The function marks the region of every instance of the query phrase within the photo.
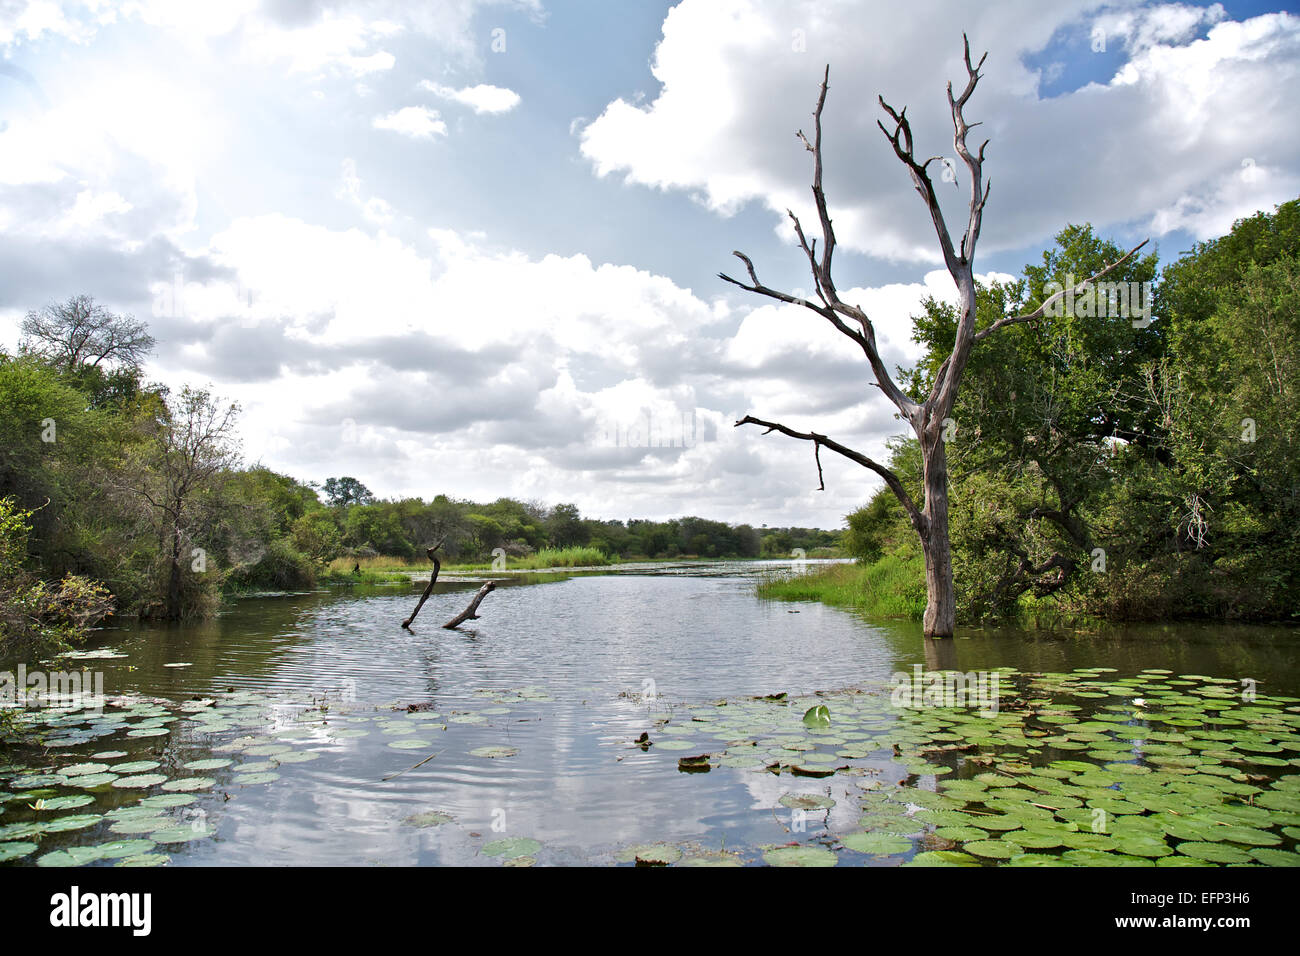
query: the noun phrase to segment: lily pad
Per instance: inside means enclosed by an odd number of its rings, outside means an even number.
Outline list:
[[[541,849],[542,845],[539,841],[525,837],[516,837],[493,841],[485,845],[482,850],[485,855],[507,859],[533,855]]]
[[[804,846],[775,847],[763,853],[763,860],[771,866],[782,867],[832,867],[837,865],[839,857],[832,851],[822,847]]]
[[[485,758],[500,758],[516,756],[519,752],[517,748],[506,746],[485,746],[471,750],[470,755]]]
[[[890,834],[874,833],[850,833],[841,837],[840,841],[842,845],[853,851],[875,855],[892,855],[905,853],[912,848],[912,842],[905,838]]]
[[[810,810],[820,810],[829,809],[835,806],[836,800],[822,794],[806,793],[787,793],[780,798],[778,802],[783,806],[791,809]]]

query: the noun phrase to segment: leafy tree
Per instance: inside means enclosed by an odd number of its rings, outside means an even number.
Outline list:
[[[372,504],[375,500],[374,496],[364,484],[352,477],[328,478],[325,482],[323,487],[329,504],[335,507],[346,507],[356,504]]]

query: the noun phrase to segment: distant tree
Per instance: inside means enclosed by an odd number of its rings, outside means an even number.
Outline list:
[[[372,504],[375,500],[374,494],[362,483],[353,477],[346,477],[339,478],[329,478],[325,481],[323,489],[331,506],[344,507],[355,504]]]
[[[558,504],[552,508],[546,522],[547,530],[551,546],[561,548],[584,545],[588,540],[588,530],[581,520],[579,509],[575,504]]]
[[[24,348],[42,356],[66,371],[74,372],[83,367],[97,368],[115,366],[137,371],[155,343],[145,324],[131,316],[113,314],[86,295],[77,295],[62,303],[50,304],[38,311],[29,312],[21,324]]]

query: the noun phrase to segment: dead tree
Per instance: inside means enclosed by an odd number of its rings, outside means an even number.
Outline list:
[[[489,592],[495,589],[496,584],[491,580],[482,585],[466,609],[442,626],[446,629],[454,629],[467,620],[478,620],[477,610],[479,605]]]
[[[433,563],[434,567],[430,580],[411,615],[401,623],[401,627],[408,629],[433,591],[440,571],[440,562],[435,553],[442,543],[442,539],[436,544],[427,550],[427,555]]]
[[[843,302],[831,275],[836,240],[823,187],[822,116],[828,89],[829,70],[827,66],[814,114],[814,136],[811,143],[801,129],[796,136],[813,156],[812,190],[821,229],[822,247],[819,253],[816,238],[809,239],[794,211],[788,211],[797,240],[812,270],[816,301],[769,288],[760,282],[751,259],[740,251],[733,252],[746,266],[749,283],[719,273],[720,278],[745,290],[814,311],[861,348],[871,368],[875,383],[910,425],[921,447],[924,498],[918,506],[892,469],[817,432],[799,432],[784,425],[746,415],[735,426],[754,424],[813,444],[821,488],[825,489],[819,453],[823,446],[875,472],[896,495],[919,538],[925,561],[927,592],[924,632],[927,637],[951,637],[956,614],[949,529],[948,474],[944,433],[956,400],[958,387],[974,345],[1004,327],[1038,319],[1059,300],[1094,283],[1134,255],[1146,241],[1115,262],[1071,288],[1055,293],[1030,313],[1003,317],[977,332],[974,257],[989,189],[982,176],[986,141],[974,153],[968,148],[967,135],[977,123],[967,123],[963,112],[978,83],[986,55],[972,65],[968,40],[963,36],[966,87],[956,96],[950,82],[946,90],[954,129],[954,148],[970,178],[968,219],[958,245],[954,244],[927,167],[944,157],[935,156],[920,162],[914,156],[912,131],[905,110],[897,111],[879,96],[879,104],[891,121],[892,131],[879,121],[878,125],[909,174],[930,215],[946,265],[959,295],[959,319],[951,352],[936,373],[930,392],[921,402],[914,401],[893,380],[879,352],[874,325],[861,307]]]
[[[430,580],[411,615],[401,623],[401,627],[408,629],[434,590],[440,571],[441,564],[435,553],[446,538],[440,540],[426,552],[434,566]],[[446,629],[454,629],[467,620],[478,620],[477,610],[482,601],[496,586],[495,582],[489,581],[480,587],[466,609],[442,626]]]

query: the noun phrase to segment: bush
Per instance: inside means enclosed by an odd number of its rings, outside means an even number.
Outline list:
[[[68,650],[85,637],[86,630],[113,612],[113,600],[104,586],[80,576],[68,574],[57,584],[46,582],[22,568],[31,527],[31,512],[20,508],[14,498],[2,498],[0,502],[0,657],[37,660]]]
[[[288,540],[281,539],[272,542],[262,557],[255,564],[243,565],[231,571],[226,580],[227,587],[240,590],[299,590],[316,586],[316,563],[309,557],[296,550]]]

